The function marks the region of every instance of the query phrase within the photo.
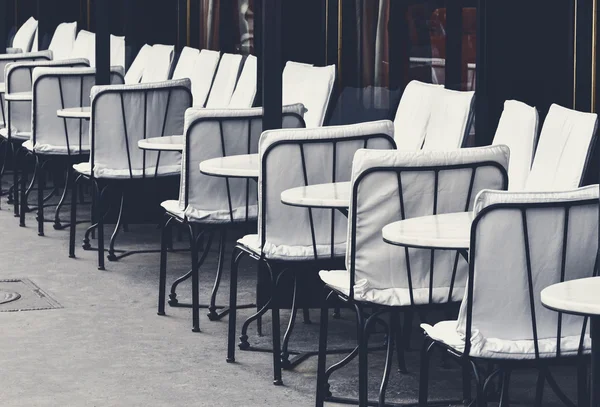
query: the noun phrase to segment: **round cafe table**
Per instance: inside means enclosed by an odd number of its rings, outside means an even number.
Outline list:
[[[600,277],[592,277],[555,284],[544,289],[541,293],[541,302],[547,308],[563,313],[590,317],[590,333],[592,342],[591,373],[591,407],[600,407],[600,298],[598,294],[600,293]]]
[[[173,151],[182,152],[184,148],[184,139],[183,135],[171,135],[173,136],[156,137],[143,139],[138,141],[138,148],[149,151]]]
[[[71,119],[78,119],[91,120],[91,107],[73,107],[71,108],[66,108],[57,110],[57,116],[62,118]]]
[[[386,225],[382,230],[383,239],[386,243],[403,247],[445,250],[457,250],[468,262],[468,252],[470,245],[470,241],[471,225],[473,221],[473,212],[459,212],[411,218]]]
[[[337,209],[347,216],[350,203],[351,187],[351,182],[339,182],[335,183],[317,184],[302,187],[298,187],[286,190],[281,193],[281,202],[287,205],[301,207],[308,207],[330,209]]]
[[[33,93],[31,91],[21,92],[5,93],[5,99],[6,101],[17,102],[27,102],[32,101],[33,97]]]
[[[203,161],[199,165],[200,172],[206,175],[231,178],[240,178],[259,179],[259,154],[245,154],[243,155],[235,155],[211,159]]]

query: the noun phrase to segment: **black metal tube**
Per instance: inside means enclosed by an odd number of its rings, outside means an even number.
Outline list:
[[[110,30],[109,3],[106,1],[95,1],[96,22],[96,31],[95,42],[96,47],[95,51],[96,57],[96,85],[108,85],[110,81]]]
[[[263,0],[262,9],[263,16],[262,23],[262,61],[263,109],[264,118],[263,125],[263,130],[278,129],[282,127],[282,73],[283,69],[282,52],[282,28],[281,24],[282,16],[282,2],[279,0]]]

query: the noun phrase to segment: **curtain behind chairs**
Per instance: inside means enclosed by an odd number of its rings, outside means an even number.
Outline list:
[[[200,0],[200,48],[223,51],[223,40],[229,46],[233,45],[235,51],[244,54],[253,53],[254,49],[254,25],[253,0],[236,0],[233,7],[228,7],[217,0]],[[220,28],[221,24],[225,24],[228,30],[236,30],[233,40],[234,44],[230,44],[232,38],[220,38]]]

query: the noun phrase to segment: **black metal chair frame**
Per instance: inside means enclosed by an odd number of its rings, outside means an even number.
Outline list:
[[[332,213],[331,230],[331,255],[327,258],[318,258],[314,225],[311,208],[306,208],[308,212],[313,245],[314,259],[297,261],[286,261],[267,259],[263,251],[259,255],[240,243],[235,246],[232,256],[230,291],[230,305],[227,362],[231,363],[235,362],[236,313],[237,307],[237,279],[239,263],[243,257],[248,257],[258,262],[260,268],[267,269],[271,285],[271,298],[254,314],[245,321],[242,327],[239,346],[240,350],[249,350],[271,352],[273,356],[273,385],[282,385],[282,368],[291,369],[309,357],[317,355],[318,351],[297,352],[288,350],[289,341],[295,321],[297,310],[296,301],[298,288],[296,272],[299,268],[303,274],[321,270],[323,266],[334,264],[339,267],[343,264],[343,258],[334,256],[335,209],[331,209]],[[348,137],[343,139],[335,138],[310,139],[302,140],[280,140],[268,146],[263,155],[261,165],[262,181],[265,186],[259,203],[263,209],[259,220],[263,231],[260,244],[262,249],[266,242],[266,199],[268,178],[267,167],[267,156],[277,147],[283,145],[297,145],[300,149],[305,187],[309,185],[304,150],[304,145],[311,144],[331,144],[333,148],[332,182],[336,182],[336,166],[337,144],[355,141],[364,141],[363,148],[367,148],[370,139],[385,139],[395,150],[396,144],[392,137],[386,134],[370,134]],[[281,345],[280,330],[280,304],[281,300],[278,296],[278,285],[281,278],[288,270],[294,274],[294,291],[291,310],[291,316]],[[273,345],[272,349],[251,348],[248,340],[247,329],[252,321],[257,321],[260,330],[260,319],[270,308],[272,312],[272,337]],[[331,353],[346,353],[348,349],[333,350]],[[289,360],[289,355],[296,355],[293,359]],[[308,314],[305,310],[305,322]]]
[[[130,156],[130,148],[127,131],[127,120],[124,107],[123,90],[104,90],[102,94],[120,94],[122,111],[122,118],[125,130],[125,137],[130,177],[122,179],[96,178],[94,170],[94,156],[95,130],[91,123],[90,158],[90,174],[79,174],[72,184],[71,216],[70,227],[69,258],[75,258],[75,244],[77,199],[77,184],[83,180],[91,181],[93,191],[92,214],[91,226],[86,230],[82,246],[83,250],[96,250],[98,254],[98,270],[105,270],[104,251],[104,219],[109,212],[111,207],[103,208],[103,198],[112,186],[120,186],[124,182],[130,182],[134,180],[145,182],[148,178],[146,174],[146,151],[143,152],[143,169],[142,178],[133,178]],[[107,259],[111,261],[117,261],[125,257],[135,254],[160,252],[160,250],[122,250],[114,248],[117,237],[122,225],[126,228],[124,224],[125,193],[122,189],[118,218],[110,240]],[[165,136],[166,119],[169,111],[170,102],[172,91],[183,90],[188,94],[190,102],[188,106],[192,106],[192,95],[190,89],[184,86],[174,86],[167,89],[168,95],[161,136]],[[154,89],[144,90],[144,138],[146,138],[147,107],[147,94]],[[98,235],[98,248],[92,248],[90,244],[90,237],[94,238],[94,230]],[[160,151],[157,158],[155,173],[151,179],[157,179],[160,160]],[[93,116],[98,98],[93,98],[91,107],[91,111]]]
[[[159,284],[158,315],[165,315],[167,243],[165,240],[169,238],[168,231],[170,224],[174,221],[179,223],[188,229],[192,254],[192,269],[184,275],[178,278],[171,286],[169,297],[169,306],[174,307],[192,307],[193,332],[200,332],[199,308],[208,308],[209,312],[207,316],[212,321],[219,320],[229,313],[229,307],[216,305],[216,299],[223,271],[226,246],[226,231],[234,226],[249,227],[254,221],[249,219],[249,199],[250,179],[246,178],[246,218],[240,222],[234,220],[229,181],[229,177],[225,177],[229,208],[230,222],[219,224],[209,224],[191,221],[186,218],[182,219],[166,212],[161,239],[161,263]],[[220,234],[218,261],[217,271],[209,305],[199,304],[198,279],[199,269],[204,262],[216,233]],[[186,140],[190,137],[191,131],[197,126],[207,122],[217,122],[219,126],[219,133],[223,157],[227,157],[223,129],[223,121],[248,121],[247,144],[247,154],[252,153],[252,121],[262,120],[262,116],[241,116],[226,118],[201,118],[194,121],[187,129]],[[192,281],[192,303],[180,303],[177,298],[177,286],[191,277]],[[206,232],[209,234],[208,241],[199,259],[197,258],[198,244]],[[190,143],[186,142],[185,149],[186,171],[190,171]],[[189,177],[186,177],[185,194],[185,208],[189,203]],[[303,118],[294,113],[286,113],[282,116],[294,116],[303,124]],[[247,304],[237,308],[246,308],[255,307],[255,304]],[[200,231],[195,230],[200,226]]]
[[[552,202],[520,204],[514,203],[493,204],[483,209],[474,220],[471,229],[471,239],[469,273],[467,288],[467,313],[465,347],[462,353],[449,346],[426,337],[423,345],[422,354],[419,399],[419,406],[427,406],[428,372],[430,354],[435,348],[439,348],[458,361],[463,367],[465,371],[472,370],[477,385],[476,406],[481,407],[487,406],[486,395],[488,388],[494,377],[501,377],[500,407],[509,406],[509,388],[511,371],[535,367],[539,372],[536,386],[535,407],[542,407],[544,385],[546,381],[559,399],[566,405],[570,407],[589,405],[587,390],[587,363],[590,356],[583,353],[583,347],[588,317],[584,317],[577,356],[561,356],[560,344],[562,328],[562,312],[558,312],[558,322],[556,340],[557,348],[555,358],[540,358],[539,350],[532,271],[527,222],[527,210],[542,208],[564,208],[563,239],[562,245],[560,282],[565,282],[568,231],[569,225],[569,212],[571,208],[599,204],[596,199],[560,203]],[[500,210],[518,211],[521,213],[525,248],[527,273],[527,288],[529,296],[531,324],[534,341],[535,358],[523,360],[505,359],[490,359],[471,356],[472,316],[474,288],[473,280],[475,276],[476,230],[479,223],[487,214]],[[577,393],[577,404],[573,403],[562,391],[549,370],[551,366],[576,366],[578,378]],[[482,363],[492,364],[496,366],[491,372],[487,372],[479,365]],[[598,274],[598,257],[596,257],[595,267],[591,274],[595,276]]]
[[[350,251],[350,285],[348,295],[326,286],[321,311],[318,372],[317,379],[316,407],[323,406],[325,401],[332,402],[357,404],[362,407],[370,405],[391,406],[399,404],[386,403],[385,399],[392,363],[395,342],[400,372],[407,372],[401,338],[400,312],[425,311],[439,309],[448,312],[457,311],[460,302],[452,301],[455,279],[460,255],[467,259],[467,252],[457,251],[455,258],[447,303],[433,303],[433,282],[435,251],[444,249],[435,249],[404,245],[410,300],[410,306],[387,306],[356,300],[354,296],[356,250],[356,222],[353,222],[350,232],[352,237]],[[495,168],[502,176],[502,189],[506,190],[508,186],[508,175],[506,169],[496,162],[484,161],[478,163],[415,167],[393,167],[385,166],[368,168],[354,182],[352,193],[352,218],[357,219],[358,190],[361,182],[372,173],[395,173],[397,177],[400,205],[400,220],[406,219],[402,179],[402,172],[434,172],[433,215],[437,214],[437,204],[439,192],[438,181],[440,172],[471,168],[471,177],[464,210],[468,211],[473,195],[473,188],[477,170],[481,168]],[[344,359],[326,369],[328,319],[329,307],[342,303],[355,310],[357,323],[357,346]],[[368,401],[368,345],[371,323],[385,313],[390,313],[390,322],[387,332],[388,339],[384,372],[377,401]],[[429,300],[428,304],[414,304],[409,248],[430,249]],[[329,389],[329,379],[334,372],[344,367],[358,356],[359,358],[359,400],[333,396]],[[365,307],[372,307],[376,310],[369,316],[365,317]],[[439,401],[439,405],[448,405],[449,401]]]

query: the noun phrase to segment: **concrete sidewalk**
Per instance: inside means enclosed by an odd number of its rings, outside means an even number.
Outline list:
[[[236,364],[225,364],[227,329],[227,319],[211,323],[201,310],[201,333],[191,333],[191,311],[183,308],[167,308],[167,317],[156,316],[159,254],[143,254],[132,256],[115,263],[107,262],[107,272],[96,270],[96,252],[82,250],[80,244],[85,225],[78,226],[77,259],[67,257],[68,230],[54,231],[50,223],[46,224],[46,237],[37,237],[34,214],[27,214],[28,227],[20,228],[3,196],[0,214],[0,279],[29,278],[63,306],[59,309],[38,311],[0,312],[0,405],[8,407],[60,406],[309,406],[314,405],[316,358],[310,359],[291,372],[284,371],[284,387],[274,387],[271,383],[271,354],[238,351]],[[393,372],[387,397],[392,401],[415,402],[418,388],[418,351],[407,354],[409,373],[404,375]],[[460,371],[455,367],[441,368],[439,359],[432,364],[431,399],[458,398],[461,392]],[[122,234],[118,247],[159,247],[159,231],[152,225],[130,225],[130,232]],[[512,400],[526,404],[532,404],[536,376],[533,371],[513,375]],[[354,361],[330,381],[335,395],[356,397],[356,365]],[[305,349],[317,347],[318,311],[312,311],[313,325],[305,325],[298,319],[293,345]],[[330,344],[353,345],[352,315],[346,310],[342,320],[330,322]],[[240,303],[253,299],[255,272],[249,261],[241,272]],[[211,253],[207,266],[201,270],[201,301],[206,303],[214,278],[216,253]],[[189,253],[170,254],[168,284],[189,269]],[[371,366],[371,395],[375,397],[381,375],[383,356],[379,353],[369,357]],[[572,396],[575,388],[575,369],[557,371],[556,378]],[[268,344],[270,335],[270,317],[266,316],[264,338],[256,338],[254,326],[251,330],[251,341]],[[190,286],[187,282],[180,285],[179,293],[182,300],[189,299]],[[226,274],[218,301],[226,303],[228,291]],[[544,406],[561,406],[548,389]],[[419,331],[415,328],[413,342],[416,349],[419,343]],[[251,310],[242,310],[240,321],[251,314]],[[282,325],[286,325],[289,312],[282,312]],[[110,237],[112,225],[106,225],[106,237]]]

